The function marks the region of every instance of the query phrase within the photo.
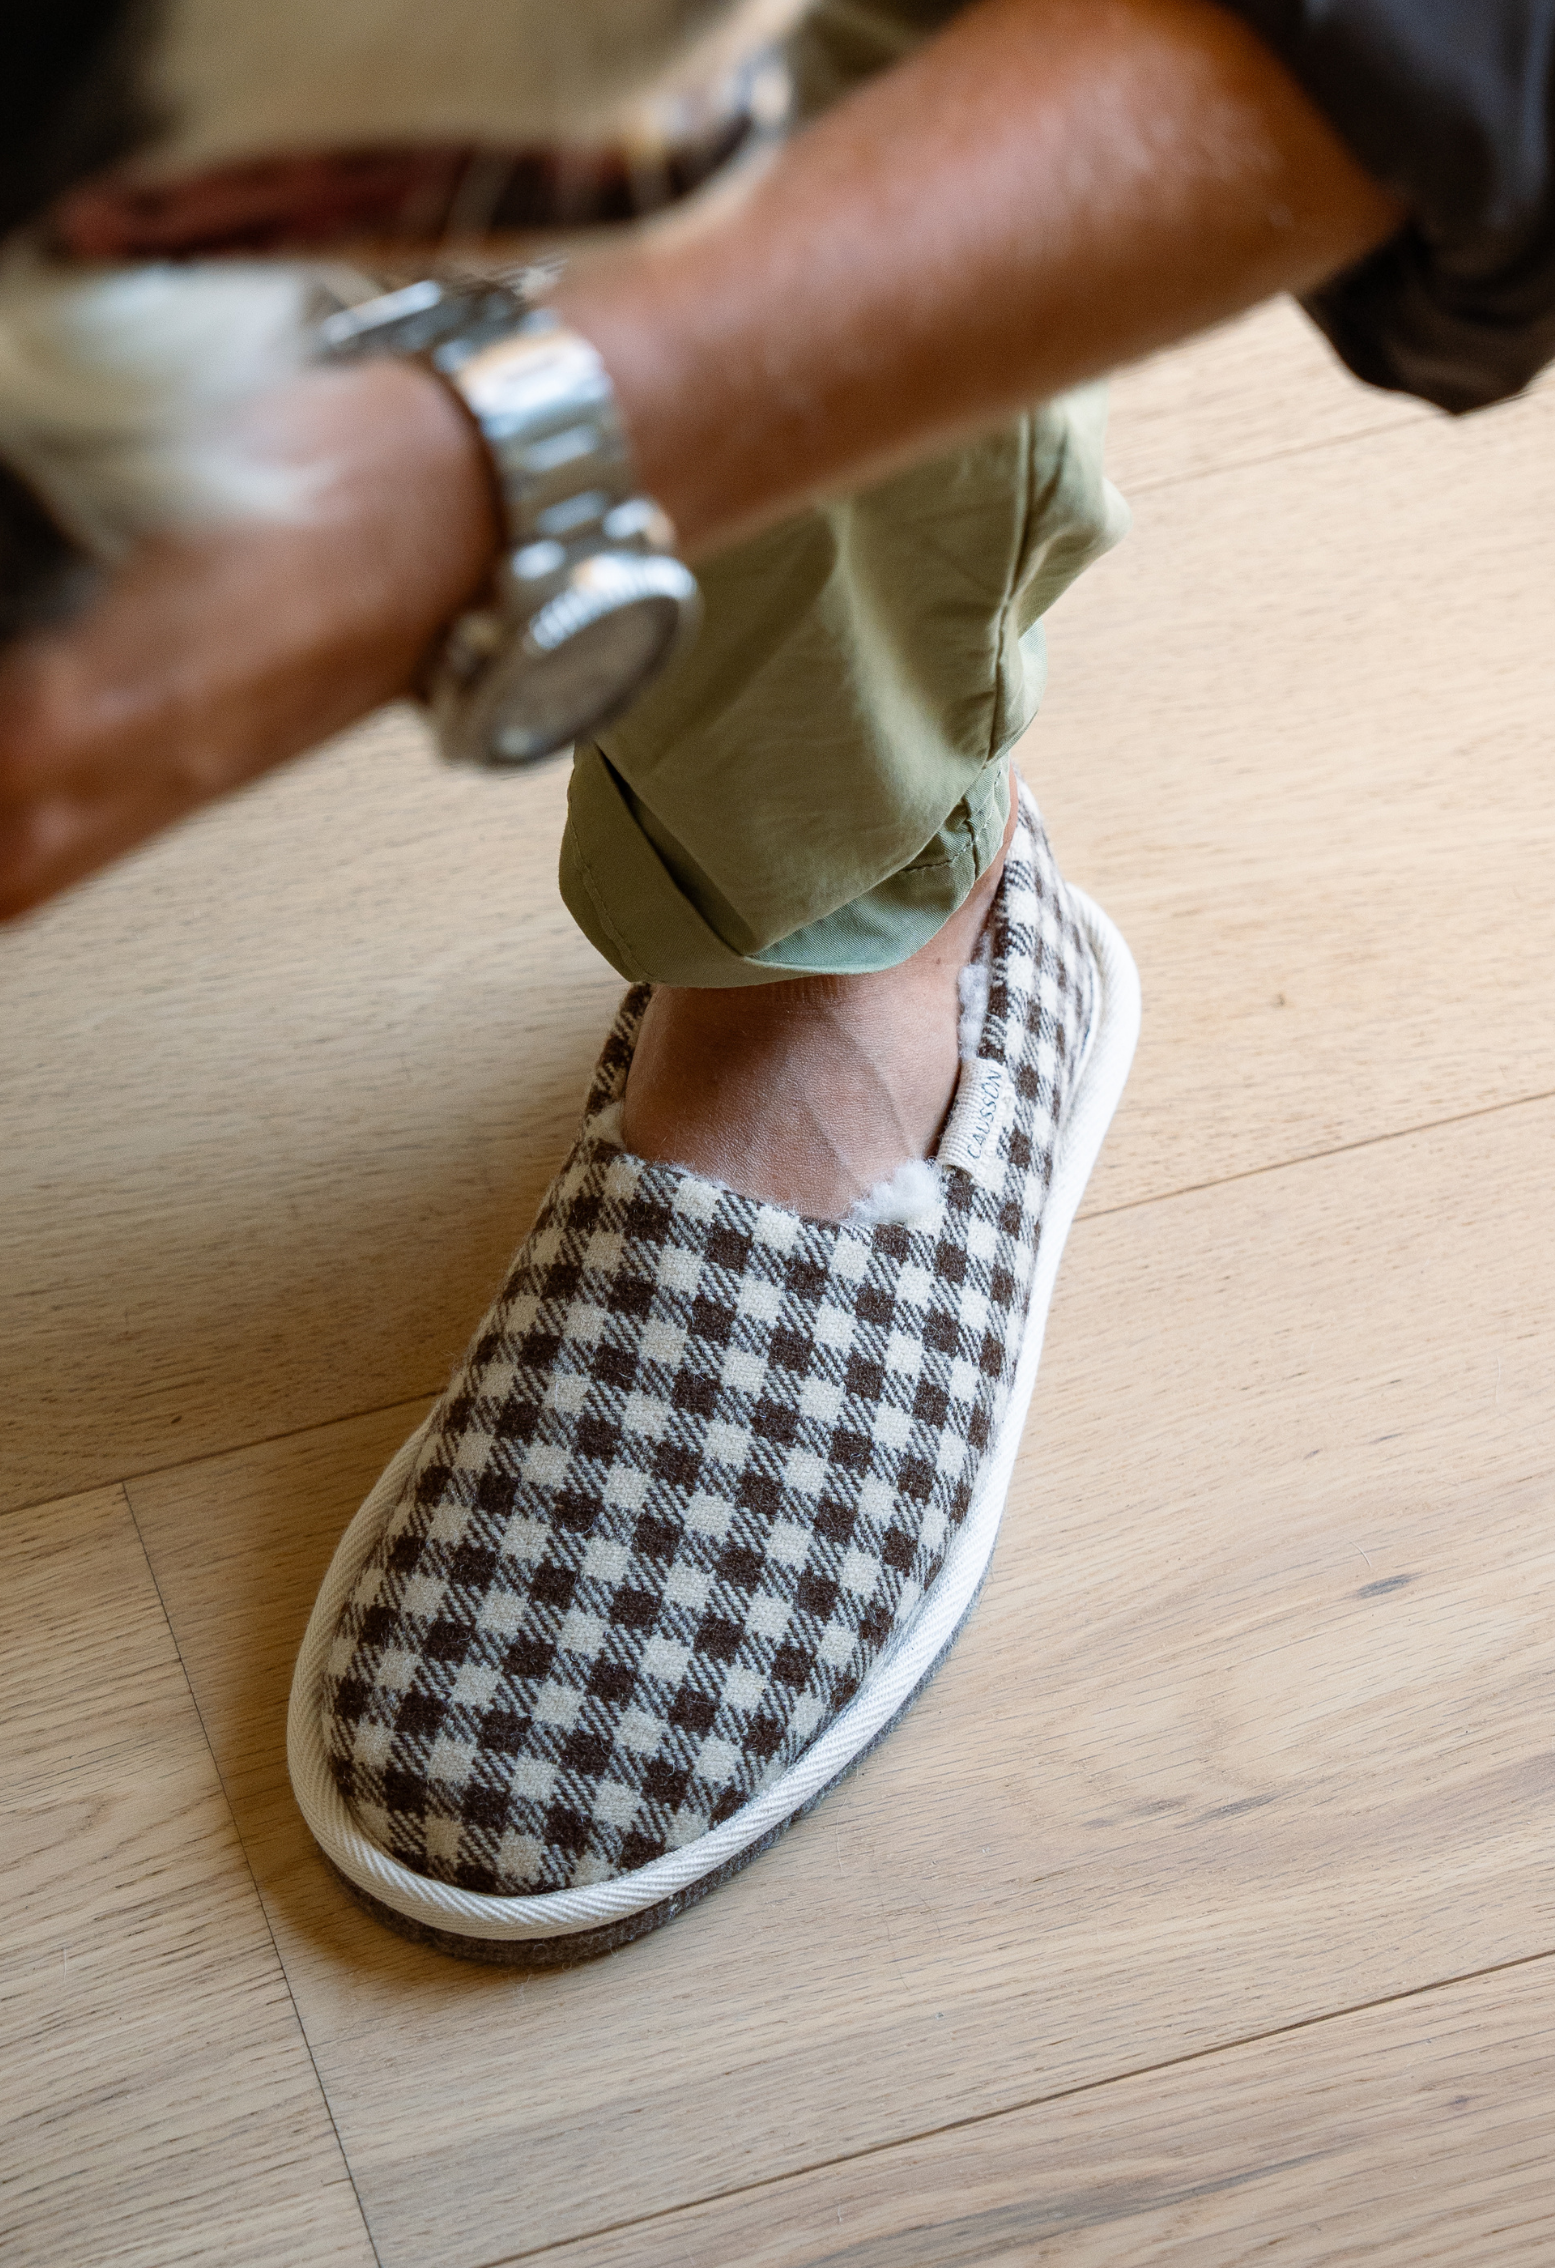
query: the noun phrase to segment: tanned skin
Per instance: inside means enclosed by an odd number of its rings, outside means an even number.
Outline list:
[[[558,308],[597,344],[610,368],[646,488],[669,509],[691,557],[1000,420],[1018,408],[1352,263],[1399,227],[1401,211],[1358,167],[1283,69],[1240,22],[1208,0],[980,0],[918,54],[846,100],[787,147],[751,194],[703,227],[666,231],[583,267],[556,293]],[[444,625],[485,583],[499,540],[484,460],[464,415],[436,381],[411,366],[313,375],[265,407],[278,450],[339,465],[333,488],[309,523],[148,544],[82,620],[0,655],[0,916],[23,913],[186,813],[404,692]],[[996,875],[947,932],[897,971],[714,993],[657,992],[627,1097],[627,1139],[816,1214],[835,1214],[905,1156],[931,1149],[956,1082],[954,970],[970,951]]]
[[[665,501],[692,551],[712,547],[826,492],[845,490],[1281,292],[1300,293],[1353,262],[1399,228],[1400,208],[1359,169],[1273,56],[1236,18],[1205,0],[981,0],[926,47],[809,128],[725,227],[645,245],[577,275],[557,297],[563,312],[600,347],[626,409],[646,486]]]

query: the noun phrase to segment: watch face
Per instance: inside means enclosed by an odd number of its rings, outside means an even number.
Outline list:
[[[474,760],[497,765],[530,763],[564,748],[621,711],[657,672],[696,616],[696,586],[689,572],[674,558],[602,554],[583,564],[565,589],[538,614],[519,643],[497,662],[473,702],[460,734]]]
[[[492,733],[493,754],[501,760],[523,762],[572,742],[586,729],[618,711],[654,673],[679,627],[679,610],[668,600],[652,597],[621,608],[578,631],[550,651],[534,656],[524,674],[521,714],[504,713]]]

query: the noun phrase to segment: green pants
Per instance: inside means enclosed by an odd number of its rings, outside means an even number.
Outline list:
[[[1035,714],[1045,678],[1041,616],[1078,573],[1125,532],[1127,509],[1101,470],[1106,397],[1093,387],[1034,409],[1002,431],[830,506],[809,511],[703,566],[704,622],[693,650],[599,741],[576,748],[560,873],[565,902],[597,949],[628,979],[713,988],[820,973],[889,968],[925,944],[962,902],[999,848],[1008,809],[1008,752]],[[806,31],[800,81],[811,106],[899,51],[935,11],[911,0],[834,0]]]

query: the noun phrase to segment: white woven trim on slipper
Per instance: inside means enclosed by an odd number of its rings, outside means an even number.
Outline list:
[[[647,1910],[728,1864],[834,1782],[910,1698],[967,1612],[991,1557],[1035,1381],[1048,1309],[1064,1243],[1126,1080],[1140,1024],[1138,973],[1122,937],[1092,900],[1070,886],[1073,909],[1096,958],[1099,1004],[1059,1137],[1016,1378],[993,1449],[941,1571],[910,1621],[892,1639],[851,1702],[793,1765],[724,1823],[630,1874],[586,1887],[522,1897],[476,1893],[420,1875],[382,1852],[362,1833],[343,1800],[329,1765],[322,1724],[322,1689],[332,1637],[363,1565],[393,1511],[431,1418],[402,1446],[347,1529],[320,1590],[298,1657],[288,1713],[288,1765],[298,1804],[319,1846],[348,1879],[397,1913],[454,1935],[502,1941],[559,1937],[597,1928]]]

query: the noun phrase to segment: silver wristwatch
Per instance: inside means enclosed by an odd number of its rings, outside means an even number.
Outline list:
[[[506,519],[504,553],[488,601],[455,621],[430,675],[425,693],[444,757],[498,768],[525,764],[564,749],[624,710],[693,633],[701,606],[695,579],[673,552],[674,531],[660,507],[639,493],[608,375],[592,345],[518,290],[499,283],[429,280],[340,311],[318,326],[318,352],[331,361],[381,354],[423,356],[460,394],[486,442]]]

